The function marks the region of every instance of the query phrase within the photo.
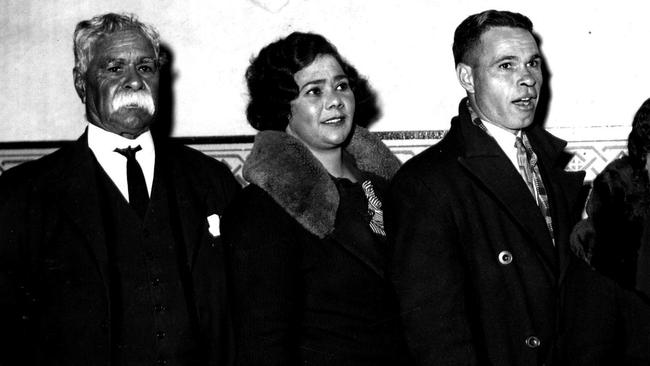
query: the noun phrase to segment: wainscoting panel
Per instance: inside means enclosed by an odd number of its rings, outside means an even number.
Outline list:
[[[574,155],[567,167],[569,171],[586,170],[586,182],[590,182],[608,163],[624,154],[626,150],[626,140],[588,140],[568,141],[567,150]],[[241,174],[243,164],[251,149],[253,142],[253,136],[232,136],[224,137],[175,138],[177,141],[192,147],[228,165],[240,183],[246,184]],[[446,131],[442,130],[427,131],[375,132],[397,156],[400,160],[404,162],[441,140]],[[68,141],[55,141],[53,142],[22,142],[0,143],[0,174],[7,170],[24,162],[36,159],[52,152]]]

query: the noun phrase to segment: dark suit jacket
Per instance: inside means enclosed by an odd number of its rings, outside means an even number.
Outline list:
[[[623,356],[625,350],[620,337],[622,307],[630,305],[624,301],[621,291],[610,282],[598,276],[570,254],[568,238],[582,208],[577,199],[584,173],[564,172],[564,166],[568,160],[563,150],[566,144],[535,125],[526,132],[537,155],[550,203],[555,235],[555,247],[541,214],[519,173],[494,140],[471,122],[464,99],[447,135],[442,141],[406,163],[394,178],[387,211],[387,230],[395,248],[391,269],[392,280],[397,290],[408,343],[420,365],[537,365],[542,363],[564,365],[608,365]],[[629,347],[628,354],[633,358],[639,350]]]
[[[0,365],[48,364],[53,365],[106,365],[110,358],[110,325],[111,319],[106,246],[101,217],[96,179],[96,162],[84,135],[77,141],[41,159],[11,169],[0,177],[0,322]],[[154,186],[157,179],[166,179],[170,197],[177,210],[177,225],[186,247],[202,337],[206,344],[211,366],[226,362],[230,341],[225,292],[225,283],[220,242],[209,234],[206,218],[213,213],[221,214],[229,200],[239,190],[239,185],[224,165],[188,147],[157,144]]]

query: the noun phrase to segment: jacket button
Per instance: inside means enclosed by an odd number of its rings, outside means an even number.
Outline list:
[[[104,333],[107,333],[109,328],[109,324],[108,321],[105,320],[100,323],[100,327]]]
[[[498,258],[499,262],[503,265],[507,265],[511,263],[513,259],[513,258],[512,254],[508,251],[502,251],[498,254]]]
[[[526,338],[525,342],[528,347],[532,349],[538,348],[541,344],[541,340],[538,337],[534,336],[530,336]]]

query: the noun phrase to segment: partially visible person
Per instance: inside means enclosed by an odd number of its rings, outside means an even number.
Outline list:
[[[623,287],[640,292],[646,299],[650,299],[650,182],[649,174],[650,134],[650,98],[641,105],[635,114],[628,140],[628,154],[608,164],[594,180],[591,194],[587,206],[588,217],[577,225],[572,236],[572,245],[576,252],[581,255],[599,272],[613,279]]]
[[[232,354],[223,256],[219,242],[211,233],[217,233],[217,219],[240,187],[226,166],[192,149],[152,137],[150,129],[157,119],[160,72],[163,63],[157,31],[132,16],[108,13],[78,23],[74,33],[74,86],[86,109],[87,129],[78,140],[41,159],[10,169],[0,177],[0,365],[227,365]]]
[[[571,255],[568,237],[583,207],[578,198],[585,173],[564,171],[569,156],[565,151],[566,142],[555,137],[534,122],[538,104],[542,97],[543,69],[542,56],[530,19],[521,14],[505,11],[487,10],[467,17],[456,29],[453,46],[457,79],[468,95],[460,103],[448,133],[443,140],[407,162],[394,177],[386,202],[386,229],[395,247],[390,273],[398,295],[407,341],[419,365],[547,365],[549,366],[650,364],[650,314],[612,282],[594,272],[583,262]]]
[[[367,83],[324,37],[317,34],[295,32],[264,47],[252,61],[246,73],[250,97],[247,114],[250,125],[259,130],[251,153],[244,165],[243,175],[250,183],[229,207],[222,220],[223,238],[229,249],[230,269],[238,365],[409,365],[407,350],[400,331],[395,297],[385,273],[387,247],[383,225],[382,200],[388,181],[399,167],[399,162],[379,139],[355,123],[368,94]]]

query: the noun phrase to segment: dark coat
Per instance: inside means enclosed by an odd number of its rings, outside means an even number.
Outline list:
[[[110,326],[111,321],[107,255],[104,230],[99,209],[98,185],[95,179],[96,162],[84,134],[79,140],[43,158],[11,169],[0,177],[0,365],[108,365],[111,353]],[[157,144],[154,188],[159,177],[166,177],[170,200],[175,207],[178,219],[176,230],[184,238],[195,297],[201,335],[209,353],[210,365],[224,364],[228,357],[230,324],[227,313],[222,251],[219,241],[208,232],[207,216],[221,213],[240,187],[226,166],[185,146],[164,146]]]
[[[367,211],[365,196],[361,193],[361,207],[340,196],[335,181],[302,143],[283,132],[265,131],[258,134],[253,150],[245,165],[244,176],[251,182],[227,210],[222,221],[223,238],[230,250],[229,256],[237,351],[236,364],[242,365],[405,365],[407,352],[406,345],[398,328],[399,320],[395,295],[385,277],[386,248],[373,235],[363,217]],[[380,141],[358,126],[347,149],[361,170],[368,172],[377,194],[381,195],[381,184],[399,168],[399,162]]]
[[[619,319],[621,311],[620,291],[610,282],[597,276],[571,254],[568,240],[573,224],[578,220],[581,206],[577,199],[584,174],[563,171],[568,159],[564,152],[565,143],[535,125],[526,132],[537,156],[549,198],[555,234],[555,248],[540,211],[517,170],[492,138],[471,122],[464,99],[447,135],[442,141],[406,163],[394,178],[386,211],[388,236],[395,245],[390,274],[397,291],[408,343],[420,365],[612,365],[622,354]]]
[[[650,187],[648,180],[648,173],[645,168],[635,169],[628,156],[623,156],[607,165],[594,180],[587,208],[588,218],[576,225],[572,238],[572,248],[599,272],[612,279],[624,288],[637,291],[648,300],[650,300]]]

